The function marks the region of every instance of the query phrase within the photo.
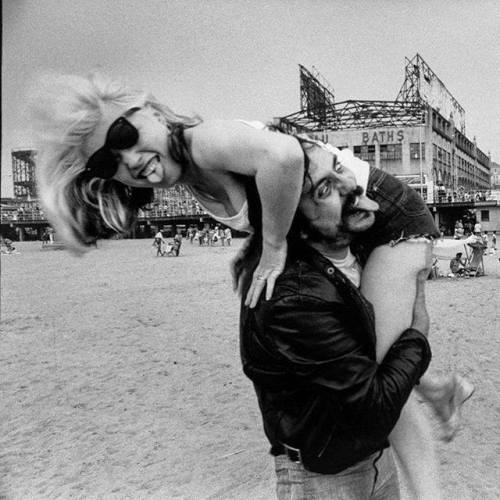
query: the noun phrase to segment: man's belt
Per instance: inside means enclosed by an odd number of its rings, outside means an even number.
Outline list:
[[[272,446],[271,450],[271,454],[275,456],[285,455],[293,462],[302,463],[302,459],[300,450],[298,449],[282,443]]]

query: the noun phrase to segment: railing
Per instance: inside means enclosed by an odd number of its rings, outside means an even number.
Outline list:
[[[197,208],[164,209],[154,208],[149,210],[140,210],[138,218],[141,220],[181,217],[208,216],[206,212]],[[0,211],[0,217],[1,223],[13,223],[48,222],[43,210],[34,210],[12,211]],[[483,193],[476,192],[464,193],[459,193],[449,199],[449,194],[440,194],[436,192],[434,198],[434,204],[441,204],[472,202],[498,201],[497,197]]]
[[[140,210],[139,213],[139,218],[144,219],[153,219],[167,217],[199,216],[204,216],[208,215],[205,211],[197,209],[186,209],[183,208],[179,209],[162,209]]]
[[[43,222],[47,222],[47,219],[43,211],[39,210],[34,210],[12,211],[0,211],[0,217],[1,223],[16,223]],[[199,209],[194,208],[192,209],[162,209],[140,210],[139,213],[139,219],[158,219],[167,217],[204,216],[210,215]]]
[[[7,212],[0,212],[0,218],[2,223],[7,222],[27,222],[40,221],[42,222],[47,220],[45,215],[42,211],[38,210],[25,210],[27,211]]]

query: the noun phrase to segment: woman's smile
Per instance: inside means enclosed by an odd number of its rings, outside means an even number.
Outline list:
[[[159,183],[164,179],[164,174],[163,167],[157,154],[149,160],[139,174],[137,178],[146,178],[150,183],[155,184]]]

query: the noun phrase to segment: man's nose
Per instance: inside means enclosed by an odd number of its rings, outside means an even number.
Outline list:
[[[355,179],[348,176],[341,176],[338,184],[338,188],[341,194],[345,196],[352,193],[359,194],[358,191],[359,189],[363,190],[357,184]]]

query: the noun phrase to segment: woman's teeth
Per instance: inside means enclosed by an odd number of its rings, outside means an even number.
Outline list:
[[[157,183],[161,181],[163,177],[162,174],[161,164],[158,158],[156,157],[149,161],[142,175],[147,178],[149,182],[153,183]]]

